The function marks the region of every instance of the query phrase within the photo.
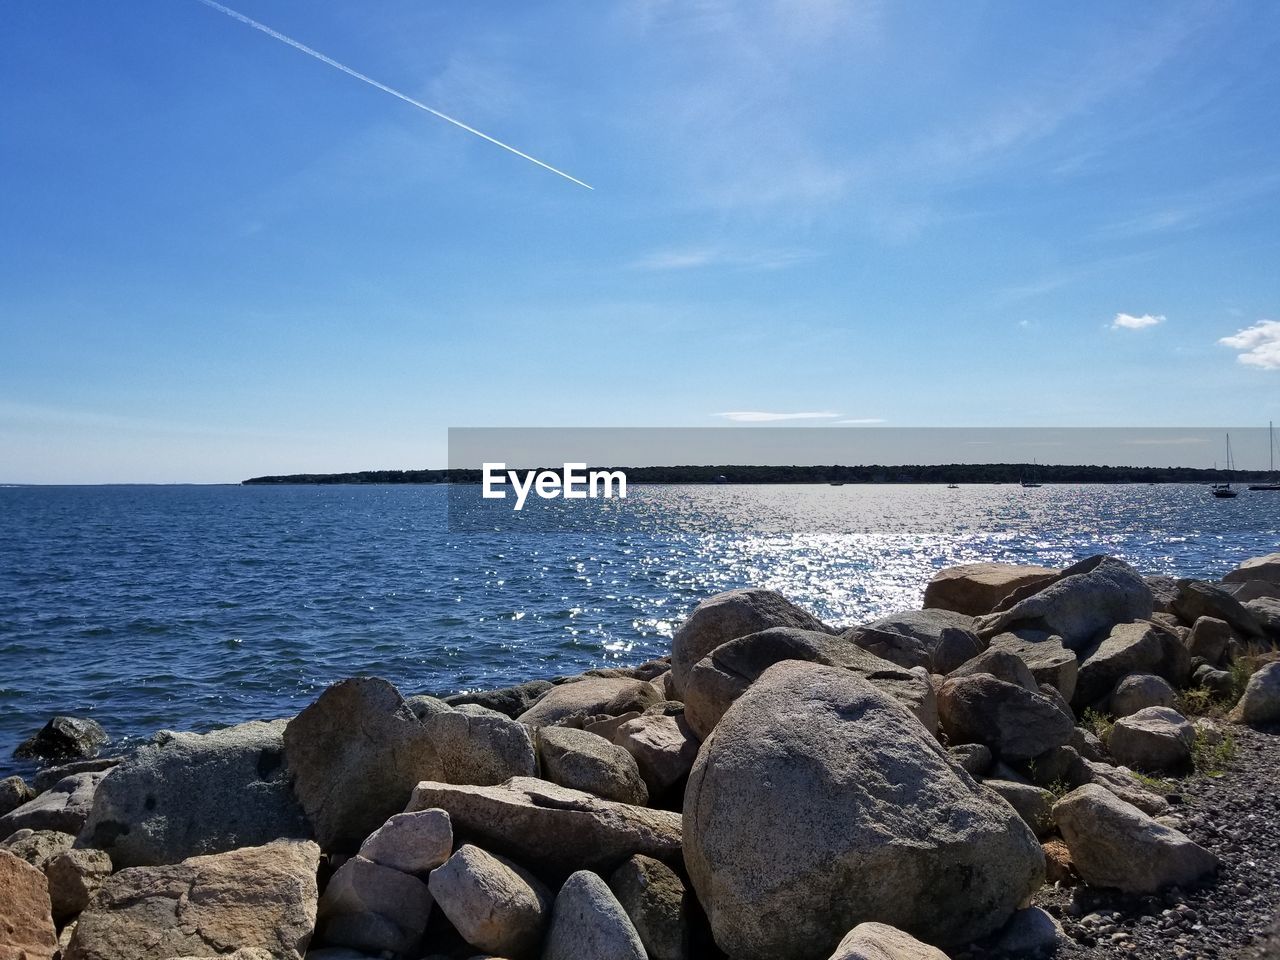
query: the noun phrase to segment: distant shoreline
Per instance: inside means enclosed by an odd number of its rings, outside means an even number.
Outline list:
[[[894,465],[847,466],[841,465],[798,466],[727,465],[651,467],[619,467],[633,484],[797,484],[1016,484],[1025,479],[1039,483],[1161,483],[1234,482],[1243,484],[1266,480],[1265,473],[1179,467],[1128,467],[1000,463],[996,464]],[[481,470],[378,470],[341,473],[259,476],[242,481],[242,485],[431,484],[480,484]]]

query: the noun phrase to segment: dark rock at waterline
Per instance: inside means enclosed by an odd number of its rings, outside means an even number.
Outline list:
[[[60,715],[51,719],[43,729],[20,745],[13,753],[14,758],[54,761],[59,761],[94,757],[109,738],[101,725],[92,719]]]
[[[552,688],[554,684],[546,680],[534,680],[521,684],[492,690],[458,693],[443,698],[445,703],[454,707],[469,704],[476,704],[494,710],[514,719],[529,709],[535,702]]]

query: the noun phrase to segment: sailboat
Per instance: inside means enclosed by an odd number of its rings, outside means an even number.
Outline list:
[[[1020,479],[1020,485],[1024,488],[1040,488],[1041,484],[1036,477],[1035,469],[1035,460],[1033,459],[1032,469],[1029,472],[1029,476]]]
[[[1220,499],[1229,499],[1238,497],[1238,492],[1232,486],[1230,480],[1233,465],[1229,433],[1226,439],[1226,470],[1228,479],[1226,483],[1212,485],[1211,490],[1213,497]]]
[[[1248,489],[1252,491],[1280,491],[1280,479],[1275,472],[1275,458],[1276,444],[1273,423],[1269,422],[1268,433],[1270,461],[1268,479],[1264,482],[1250,485]]]

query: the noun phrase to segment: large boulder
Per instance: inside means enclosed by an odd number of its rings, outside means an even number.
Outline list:
[[[857,925],[841,940],[829,960],[947,960],[947,955],[936,948],[922,942],[901,930],[883,923],[865,922]]]
[[[1272,598],[1259,598],[1247,601],[1243,604],[1245,609],[1255,617],[1264,632],[1273,640],[1280,641],[1280,599]]]
[[[851,641],[847,636],[840,637],[822,632],[789,628],[771,628],[722,644],[696,664],[689,673],[685,685],[685,715],[694,733],[704,741],[734,701],[767,669],[777,663],[788,660],[812,662],[849,670],[869,680],[904,702],[932,733],[937,727],[936,699],[927,672],[922,669],[911,670],[884,659]]]
[[[1149,707],[1174,707],[1177,703],[1177,693],[1166,680],[1153,674],[1130,674],[1121,679],[1111,693],[1108,702],[1111,713],[1118,718],[1127,717]]]
[[[1062,638],[1064,645],[1073,650],[1082,650],[1115,625],[1151,616],[1153,611],[1152,591],[1138,572],[1121,560],[1105,556],[1095,556],[1069,567],[1040,590],[1020,600],[1007,609],[978,619],[980,633],[986,637],[1027,628],[1042,630]]]
[[[71,760],[96,756],[101,746],[108,742],[108,737],[102,726],[95,720],[68,716],[55,716],[37,733],[22,743],[14,752],[15,758],[54,761]]]
[[[422,780],[443,780],[444,771],[436,745],[425,727],[392,684],[375,677],[344,680],[329,687],[316,701],[287,723],[284,734],[285,755],[295,794],[307,816],[323,849],[354,851],[365,838],[394,814],[402,811],[415,785]]]
[[[700,602],[673,636],[670,685],[677,696],[683,700],[685,683],[694,666],[716,648],[729,641],[774,627],[785,627],[822,632],[831,632],[820,620],[773,591],[761,589],[739,589],[718,594]]]
[[[1077,654],[1065,646],[1061,638],[1043,631],[1023,629],[1016,632],[1000,633],[990,639],[989,649],[1013,654],[1025,663],[1038,684],[1047,684],[1056,688],[1069,703],[1073,699],[1079,667]]]
[[[841,636],[881,658],[905,668],[922,667],[932,673],[948,673],[981,652],[985,645],[974,631],[974,618],[950,611],[933,609],[901,612],[881,618],[869,624],[848,628]]]
[[[664,695],[649,682],[630,678],[585,677],[581,679],[556,685],[517,718],[520,722],[536,726],[546,726],[560,724],[581,726],[582,719],[604,715],[615,716],[631,711],[642,711],[648,707],[664,700]]]
[[[376,863],[356,855],[345,861],[332,876],[319,903],[317,917],[325,943],[378,953],[385,950],[398,955],[409,954],[419,947],[428,923],[432,902],[427,883],[415,876]]]
[[[1280,722],[1280,661],[1267,664],[1259,669],[1250,677],[1243,695],[1233,712],[1232,718],[1250,725],[1257,726]]]
[[[545,727],[538,730],[538,753],[545,779],[562,786],[587,792],[606,799],[630,804],[645,805],[648,801],[648,790],[635,759],[629,752],[597,735],[583,730],[560,727]]]
[[[52,960],[58,953],[58,939],[51,913],[50,900],[46,878],[42,872],[9,852],[0,849],[0,958],[7,960]]]
[[[0,838],[21,829],[46,830],[77,834],[81,831],[93,808],[96,791],[106,774],[101,773],[83,773],[67,777],[33,799],[0,818]]]
[[[481,715],[465,712],[468,707],[479,708],[474,703],[446,712],[440,712],[422,718],[422,723],[437,752],[442,773],[440,779],[460,784],[491,785],[504,782],[514,776],[537,776],[538,763],[531,731],[527,726],[503,715],[491,712]]]
[[[439,808],[448,811],[455,831],[489,851],[511,857],[516,862],[534,864],[551,873],[567,874],[579,869],[612,869],[637,852],[668,861],[681,855],[681,819],[679,814],[610,801],[535,778],[514,778],[502,786],[478,787],[424,781],[414,789],[408,810]]]
[[[359,849],[359,856],[383,866],[411,874],[426,874],[446,861],[452,853],[453,845],[452,825],[448,813],[439,809],[427,809],[395,815],[366,839]]]
[[[1280,552],[1245,560],[1222,578],[1225,583],[1244,583],[1252,581],[1264,581],[1280,586]]]
[[[458,693],[443,698],[445,703],[454,707],[471,704],[483,706],[514,719],[530,708],[537,700],[551,689],[553,685],[549,680],[533,680],[519,685],[484,691],[473,691]]]
[[[544,960],[646,960],[646,953],[638,934],[627,915],[604,881],[596,874],[584,870],[575,873],[563,884],[555,900],[551,924],[541,956]]]
[[[1188,886],[1217,868],[1217,858],[1178,831],[1155,820],[1097,784],[1088,784],[1074,790],[1054,805],[1053,814],[1070,852],[1072,861],[1080,876],[1091,886],[1116,888],[1129,893],[1148,894],[1173,885]]]
[[[89,848],[75,848],[64,852],[50,860],[44,868],[49,887],[49,893],[53,915],[56,923],[61,926],[84,910],[92,898],[112,872],[112,863],[108,854],[100,850]]]
[[[684,810],[686,867],[720,949],[741,960],[821,960],[854,923],[874,917],[938,944],[963,944],[998,928],[1044,880],[1044,856],[1035,837],[1009,805],[996,802],[961,769],[903,705],[847,670],[788,660],[773,666],[732,706],[703,748],[690,778]]]
[[[1058,575],[1059,571],[1048,567],[999,563],[972,563],[944,568],[933,577],[925,589],[923,605],[926,609],[940,609],[953,611],[975,617],[988,614],[998,609],[1001,601],[1019,588],[1035,587],[1046,583]]]
[[[552,893],[528,871],[507,860],[494,856],[474,846],[464,845],[444,864],[431,873],[429,887],[436,903],[466,942],[481,951],[499,956],[532,957],[541,941],[551,914]]]
[[[632,922],[650,960],[691,960],[690,932],[690,896],[679,876],[667,865],[648,857],[638,855],[631,858],[616,870],[609,879],[609,887]]]
[[[1192,625],[1201,617],[1212,617],[1226,622],[1237,634],[1246,639],[1260,639],[1264,632],[1256,616],[1229,592],[1218,586],[1208,582],[1196,580],[1182,581],[1179,594],[1174,604],[1174,611],[1185,624]]]
[[[1130,674],[1149,673],[1160,676],[1176,685],[1183,685],[1190,675],[1190,654],[1178,636],[1163,626],[1146,620],[1116,625],[1103,641],[1083,655],[1078,674],[1073,705],[1081,709],[1097,705],[1110,695],[1119,681]]]
[[[941,724],[951,743],[982,743],[999,758],[1007,760],[1026,760],[1066,744],[1073,734],[1074,719],[1049,697],[986,674],[947,678],[941,687],[938,699]]]
[[[307,839],[311,834],[302,810],[292,792],[284,762],[284,721],[245,723],[206,734],[163,732],[111,772],[98,788],[83,834],[86,842],[109,852],[116,867],[171,864],[194,856],[265,844],[280,838]]]
[[[1208,616],[1198,618],[1194,623],[1187,641],[1188,651],[1193,658],[1198,657],[1210,664],[1216,665],[1221,662],[1230,642],[1235,639],[1235,635],[1229,624],[1222,620]]]
[[[318,849],[314,842],[286,840],[235,851],[191,858],[177,865],[126,868],[109,878],[79,918],[64,960],[167,960],[176,956],[215,957],[242,948],[259,948],[278,960],[302,960],[316,922]]]
[[[640,774],[648,789],[650,800],[659,800],[685,779],[692,767],[700,745],[700,740],[691,729],[684,710],[667,711],[660,705],[622,723],[612,732],[612,740],[635,758]]]
[[[1146,771],[1159,772],[1180,770],[1190,763],[1195,734],[1192,724],[1175,710],[1165,706],[1151,706],[1120,718],[1114,725],[1108,741],[1108,747],[1114,759],[1124,765]]]

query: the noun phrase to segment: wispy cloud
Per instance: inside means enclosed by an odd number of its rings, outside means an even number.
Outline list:
[[[814,252],[803,250],[773,250],[750,253],[729,251],[714,247],[704,247],[654,251],[630,263],[632,269],[647,271],[676,271],[706,268],[722,268],[756,270],[775,270],[784,268],[814,257]]]
[[[847,425],[868,425],[881,424],[887,422],[884,418],[847,418],[834,421],[838,424]]]
[[[835,419],[840,417],[839,413],[829,411],[807,412],[777,412],[755,411],[733,411],[714,414],[713,415],[734,422],[757,423],[802,420]]]
[[[1165,322],[1166,317],[1162,315],[1145,314],[1138,316],[1121,312],[1116,314],[1111,326],[1112,330],[1140,330],[1150,328]]]
[[[1132,237],[1176,231],[1194,229],[1209,221],[1249,208],[1259,199],[1280,190],[1280,174],[1270,170],[1258,175],[1225,179],[1205,185],[1196,190],[1162,198],[1145,211],[1123,220],[1108,225],[1099,232],[1104,236]]]
[[[1221,338],[1218,343],[1239,352],[1237,360],[1242,364],[1268,370],[1280,370],[1280,321],[1263,320],[1230,336]]]

